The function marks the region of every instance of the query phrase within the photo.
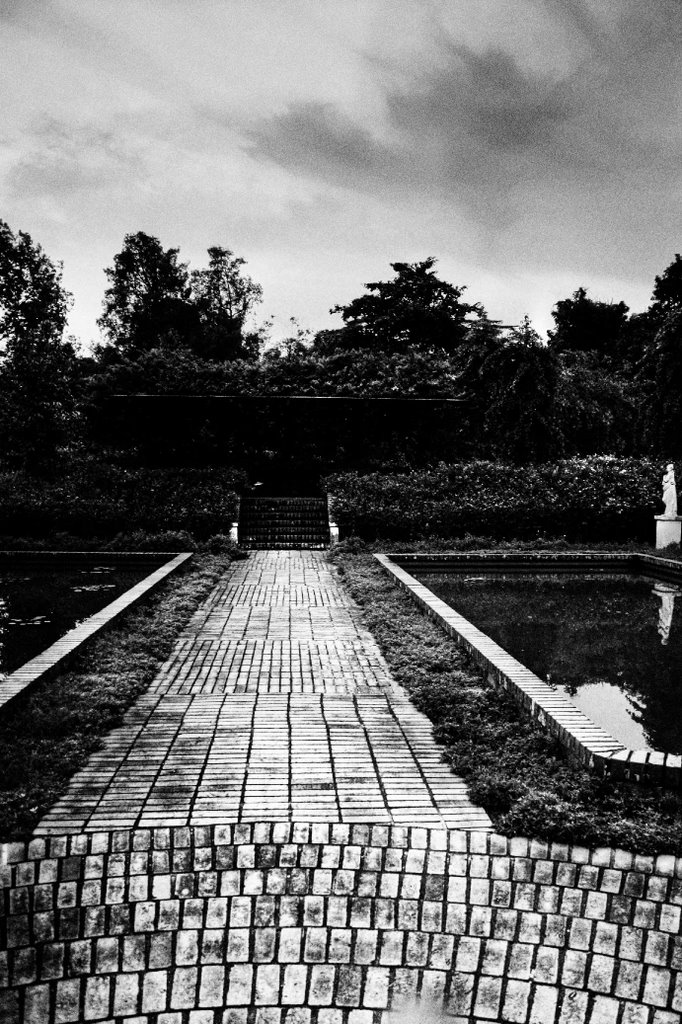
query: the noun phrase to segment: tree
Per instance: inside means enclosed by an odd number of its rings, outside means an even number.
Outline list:
[[[571,351],[595,351],[605,356],[617,355],[619,342],[627,321],[628,307],[624,302],[614,303],[601,302],[587,297],[587,290],[580,286],[571,297],[557,302],[552,312],[557,329],[548,332],[550,348],[559,353]]]
[[[682,422],[682,308],[670,312],[663,320],[643,360],[640,378],[646,397],[643,410],[646,437],[655,452],[666,458],[682,456],[682,432],[679,427]]]
[[[54,265],[43,251],[41,247],[33,242],[29,234],[20,231],[15,235],[4,221],[0,220],[0,339],[8,349],[38,331],[52,337],[61,337],[65,328],[71,297],[61,284],[61,268]]]
[[[198,330],[198,314],[192,301],[187,265],[178,261],[178,248],[164,250],[158,239],[143,232],[125,235],[122,251],[114,257],[114,266],[104,270],[110,285],[104,294],[104,311],[97,323],[110,342],[120,351],[133,356],[166,344],[172,347],[189,343]]]
[[[471,305],[460,301],[465,287],[460,288],[440,280],[433,270],[436,260],[431,257],[419,263],[391,263],[396,276],[392,281],[366,283],[368,294],[358,297],[345,306],[337,305],[330,312],[340,313],[346,325],[338,339],[342,347],[362,349],[366,348],[394,352],[403,352],[414,346],[428,350],[450,352],[454,351],[466,336],[469,328],[468,316],[473,313],[480,317],[484,312],[479,304]],[[325,334],[324,341],[327,345],[335,341],[333,335]]]
[[[53,263],[27,233],[19,232],[15,235],[4,221],[0,221],[0,338],[4,344],[0,369],[0,424],[5,458],[30,470],[42,471],[54,464],[55,454],[71,437],[75,421],[75,387],[76,361],[73,343],[63,338],[71,297],[61,283],[61,268]]]
[[[650,311],[660,315],[665,315],[682,310],[682,258],[678,252],[673,262],[664,270],[662,275],[656,276]]]
[[[602,454],[633,454],[639,447],[639,433],[636,429],[637,410],[643,389],[632,377],[632,364],[615,367],[608,365],[594,352],[572,352],[561,357],[561,373],[556,402],[558,418],[566,456]]]
[[[246,262],[243,258],[235,257],[231,250],[220,247],[208,248],[209,264],[206,269],[193,271],[191,275],[192,298],[198,312],[200,325],[200,339],[197,345],[198,354],[211,359],[257,358],[259,335],[254,332],[245,336],[244,329],[246,320],[253,307],[262,300],[262,288],[241,271]]]
[[[505,337],[486,334],[484,354],[477,368],[479,394],[473,397],[482,411],[482,439],[491,453],[518,462],[541,461],[555,457],[561,452],[561,439],[556,418],[555,403],[560,371],[557,355],[542,342],[527,317]]]

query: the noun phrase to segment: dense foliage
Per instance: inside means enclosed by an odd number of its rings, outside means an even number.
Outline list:
[[[90,460],[74,462],[57,480],[36,478],[21,471],[8,471],[0,474],[0,535],[41,538],[63,532],[76,537],[98,537],[105,540],[119,533],[140,530],[149,532],[186,531],[196,539],[204,539],[214,534],[227,533],[236,513],[236,491],[244,486],[244,475],[222,468],[190,469],[167,469],[133,468]]]
[[[338,474],[328,477],[324,484],[333,498],[331,511],[343,534],[372,538],[408,539],[430,536],[459,537],[471,534],[502,538],[565,537],[571,540],[605,540],[648,539],[652,528],[652,516],[659,511],[661,466],[651,460],[591,457],[525,467],[522,472],[512,464],[472,461],[409,473]]]
[[[494,688],[449,636],[426,616],[390,581],[377,564],[355,544],[340,545],[333,556],[353,597],[363,606],[365,622],[378,641],[394,676],[407,690],[413,702],[433,721],[435,736],[453,770],[467,781],[471,798],[486,808],[497,832],[593,846],[610,845],[645,853],[679,852],[682,847],[682,805],[678,793],[601,778],[571,759],[560,743],[538,730],[509,694]]]
[[[210,246],[206,268],[190,270],[177,248],[164,248],[158,239],[143,232],[130,234],[106,271],[108,282],[99,323],[106,343],[84,357],[63,334],[70,298],[61,285],[61,272],[27,235],[0,223],[0,421],[3,432],[2,464],[43,477],[60,475],[65,456],[113,457],[132,466],[240,466],[261,480],[277,467],[281,478],[298,479],[308,466],[308,486],[316,486],[322,473],[395,467],[425,469],[446,462],[483,459],[527,465],[591,455],[668,459],[682,457],[681,258],[657,276],[649,309],[631,316],[623,302],[594,300],[583,287],[556,303],[549,345],[541,341],[527,318],[516,329],[490,321],[479,303],[462,301],[465,288],[437,277],[435,259],[391,264],[393,279],[367,283],[364,294],[334,307],[344,323],[338,330],[298,333],[274,347],[264,348],[265,329],[247,326],[262,289],[244,273],[244,260],[223,246]],[[298,406],[256,401],[296,396],[360,399],[355,406]],[[432,422],[414,398],[459,400],[446,415]],[[398,405],[368,406],[366,399],[409,399],[412,412]],[[154,399],[175,395],[177,404],[154,404]]]
[[[77,423],[75,380],[76,376],[76,354],[72,342],[63,336],[71,297],[62,285],[61,270],[25,232],[14,234],[5,222],[0,221],[0,406],[0,428],[3,440],[2,452],[5,463],[32,468],[43,472],[53,470],[59,448],[73,439]]]
[[[178,248],[164,249],[158,239],[143,232],[125,235],[123,248],[114,258],[114,266],[104,269],[109,283],[104,298],[104,312],[97,323],[114,350],[133,358],[156,349],[187,349],[203,359],[227,359],[257,355],[257,345],[244,331],[247,315],[261,298],[261,288],[241,271],[245,261],[223,247],[214,246],[208,250],[209,262],[206,269],[189,272],[187,264],[180,262]],[[100,354],[106,364],[110,353],[104,349]]]

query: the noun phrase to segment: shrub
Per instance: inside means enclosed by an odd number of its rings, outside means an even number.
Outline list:
[[[248,552],[241,548],[228,535],[222,534],[215,534],[210,537],[200,545],[202,551],[206,551],[215,554],[229,554],[232,560],[240,560],[248,558]]]
[[[457,538],[470,534],[500,539],[532,539],[541,536],[564,537],[571,541],[645,539],[652,534],[652,517],[658,510],[662,467],[656,461],[645,459],[593,456],[525,467],[482,461],[440,465],[437,469],[395,474],[337,474],[326,478],[325,486],[332,496],[332,514],[345,535],[356,534],[366,539],[403,539],[436,536]]]
[[[28,537],[53,536],[60,531],[78,537],[100,536],[105,538],[140,530],[150,533],[185,531],[200,540],[219,533],[236,518],[237,490],[245,484],[244,474],[220,467],[162,469],[156,468],[130,468],[83,459],[71,466],[64,476],[56,480],[38,480],[19,472],[0,472],[0,534]]]
[[[130,533],[119,533],[105,548],[120,551],[142,551],[179,552],[194,551],[198,548],[195,539],[186,531],[166,531],[158,533],[148,533],[142,530],[138,530]]]

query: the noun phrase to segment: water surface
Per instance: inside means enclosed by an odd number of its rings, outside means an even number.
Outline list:
[[[4,677],[41,652],[82,621],[108,604],[154,570],[150,563],[128,564],[100,562],[42,566],[31,562],[21,566],[13,561],[11,567],[0,566],[0,677]]]
[[[430,589],[541,678],[569,698],[582,711],[627,746],[682,754],[682,589],[649,579],[622,575],[446,575],[424,574],[422,580]]]

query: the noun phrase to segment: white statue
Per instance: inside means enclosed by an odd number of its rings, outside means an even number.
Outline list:
[[[667,517],[673,518],[677,516],[677,496],[674,469],[674,465],[671,463],[666,466],[666,472],[663,478],[663,494],[662,496],[665,507],[664,514]]]

